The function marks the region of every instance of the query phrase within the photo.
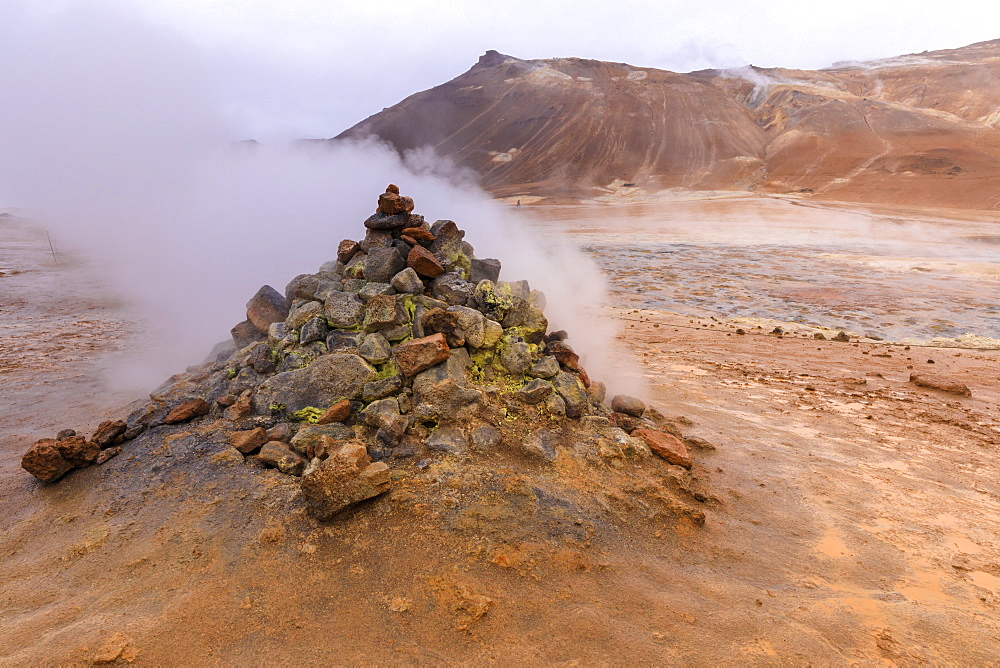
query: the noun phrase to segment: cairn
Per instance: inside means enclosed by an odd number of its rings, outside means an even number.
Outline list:
[[[500,281],[500,261],[477,258],[463,231],[450,219],[429,224],[414,211],[414,202],[391,184],[379,198],[376,212],[364,222],[365,238],[339,242],[336,259],[323,264],[317,273],[295,276],[282,294],[265,285],[247,303],[247,319],[232,328],[232,340],[209,361],[174,376],[150,395],[151,401],[122,421],[104,422],[90,440],[69,433],[37,442],[24,456],[22,466],[43,481],[55,481],[72,469],[109,460],[141,434],[195,421],[207,431],[224,431],[228,444],[250,462],[301,478],[302,493],[314,514],[323,520],[358,502],[385,492],[392,484],[391,470],[438,458],[487,458],[504,448],[532,465],[554,465],[564,460],[591,466],[620,468],[640,462],[654,453],[676,466],[692,467],[687,448],[657,412],[633,397],[616,396],[606,405],[604,384],[590,379],[563,331],[548,332],[544,296],[525,281]]]

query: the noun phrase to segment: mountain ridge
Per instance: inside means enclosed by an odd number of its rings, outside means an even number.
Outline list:
[[[488,50],[471,68],[450,81],[412,95],[353,126],[330,141],[377,136],[401,153],[430,146],[439,156],[478,173],[482,186],[497,197],[540,198],[549,202],[648,196],[664,190],[713,190],[793,195],[831,200],[984,209],[1000,208],[1000,196],[989,186],[1000,174],[1000,39],[964,47],[857,63],[838,63],[821,71],[747,66],[738,70],[703,70],[685,73],[579,58],[525,60]]]

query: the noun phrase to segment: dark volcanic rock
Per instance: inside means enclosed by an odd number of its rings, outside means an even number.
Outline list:
[[[351,354],[333,354],[322,356],[305,368],[277,374],[266,380],[259,388],[254,398],[254,409],[259,414],[268,414],[272,407],[285,410],[289,413],[308,407],[324,408],[344,398],[353,399],[360,397],[365,384],[374,378],[375,370],[359,356]]]
[[[406,267],[406,261],[394,247],[373,249],[369,254],[365,262],[363,274],[365,279],[370,282],[384,283],[388,284],[391,278]]]
[[[249,320],[245,320],[234,326],[231,330],[231,335],[236,346],[241,349],[254,342],[262,340],[266,338],[266,334],[253,325]]]

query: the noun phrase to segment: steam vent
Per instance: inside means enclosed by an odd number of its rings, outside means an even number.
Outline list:
[[[638,399],[621,395],[606,403],[604,384],[588,376],[564,331],[548,332],[544,296],[525,281],[502,281],[499,260],[477,258],[463,231],[449,219],[430,224],[413,212],[414,202],[391,184],[379,198],[376,212],[364,222],[364,239],[340,241],[335,259],[323,264],[317,273],[295,276],[282,293],[265,285],[247,303],[247,319],[232,328],[232,342],[218,346],[211,360],[170,378],[124,421],[103,422],[89,440],[69,430],[35,443],[23,457],[22,467],[45,482],[55,481],[74,468],[131,458],[148,469],[168,444],[179,444],[176,456],[191,462],[229,463],[250,473],[274,469],[298,482],[305,505],[314,517],[324,520],[357,503],[389,491],[398,482],[440,466],[492,472],[496,468],[585,481],[582,487],[615,488],[604,476],[616,476],[625,489],[646,475],[643,504],[649,504],[668,469],[681,474],[692,465],[687,446],[673,425]],[[121,462],[118,474],[127,475],[130,468]]]

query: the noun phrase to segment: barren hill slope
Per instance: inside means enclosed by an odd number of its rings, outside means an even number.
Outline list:
[[[579,59],[522,60],[491,51],[457,79],[411,96],[345,131],[338,138],[376,135],[403,151],[426,146],[481,175],[482,185],[498,196],[532,195],[582,198],[636,192],[624,184],[637,184],[646,194],[668,188],[742,190],[803,195],[829,199],[985,209],[997,207],[1000,197],[991,185],[1000,172],[1000,40],[957,49],[905,56],[876,62],[844,64],[818,71],[752,68],[682,74],[621,64]]]

